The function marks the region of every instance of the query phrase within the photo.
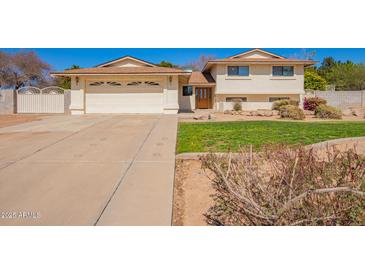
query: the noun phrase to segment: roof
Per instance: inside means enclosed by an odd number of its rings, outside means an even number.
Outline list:
[[[237,58],[233,59],[229,58],[225,58],[221,59],[209,60],[208,63],[225,63],[229,62],[238,63],[248,62],[267,63],[292,63],[315,64],[316,62],[317,61],[309,60],[296,59],[274,58]]]
[[[242,56],[247,55],[254,52],[264,53],[265,54],[271,56],[275,58],[284,58],[285,60],[285,57],[279,55],[266,51],[265,51],[261,49],[256,48],[251,50],[250,50],[231,56],[227,58],[238,58]]]
[[[214,64],[236,64],[240,63],[247,64],[245,63],[254,64],[301,64],[307,66],[313,65],[318,62],[313,60],[309,60],[297,59],[287,58],[259,49],[253,49],[236,55],[221,59],[209,60],[205,65],[202,71],[208,70]],[[245,55],[249,55],[256,52],[259,53],[264,53],[262,54],[270,56],[268,57],[263,57],[259,58],[251,57],[244,57]]]
[[[95,67],[102,67],[110,65],[115,63],[118,62],[128,59],[136,61],[143,64],[151,67],[155,67],[156,65],[146,61],[127,55],[122,57],[121,57],[98,65]]]
[[[194,72],[192,72],[188,83],[192,85],[214,85],[215,83],[214,79],[213,78],[210,73]]]
[[[148,67],[142,66],[144,67],[102,67],[88,68],[74,69],[57,72],[51,72],[51,75],[57,76],[78,75],[121,75],[126,74],[124,75],[133,74],[190,74],[189,72],[185,72],[184,70],[176,68],[160,67],[154,66],[156,67]]]

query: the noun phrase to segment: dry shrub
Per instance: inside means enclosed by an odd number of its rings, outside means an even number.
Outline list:
[[[284,146],[266,147],[259,153],[250,153],[246,148],[237,155],[218,156],[212,153],[202,159],[204,169],[210,169],[214,175],[212,181],[215,192],[213,196],[214,204],[205,215],[208,224],[215,225],[365,225],[365,158],[356,153],[355,148],[342,153],[334,148],[328,148],[320,154],[311,149],[302,147],[292,148]]]
[[[280,100],[274,101],[272,108],[274,110],[278,110],[283,106],[291,105],[294,106],[299,106],[299,102],[295,100],[283,99],[284,100]]]
[[[319,105],[315,110],[315,115],[317,118],[328,119],[342,119],[342,114],[341,110],[337,109],[337,108],[325,105]]]
[[[295,120],[303,120],[305,119],[305,115],[303,111],[303,110],[296,106],[290,105],[285,105],[281,107],[280,106],[279,113],[281,118],[285,118]]]
[[[241,102],[235,102],[233,108],[234,111],[242,111],[242,106]]]

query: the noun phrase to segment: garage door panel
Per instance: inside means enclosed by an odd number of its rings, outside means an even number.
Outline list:
[[[86,95],[86,112],[89,113],[163,113],[163,89],[158,82],[143,79],[141,80],[121,81],[111,80],[89,81],[87,86]]]
[[[89,113],[163,113],[163,99],[162,92],[152,92],[142,93],[144,92],[132,93],[121,92],[119,93],[115,92],[111,93],[97,93],[94,91],[91,93],[86,93],[86,112]]]

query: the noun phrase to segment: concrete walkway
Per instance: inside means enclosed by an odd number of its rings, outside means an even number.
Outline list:
[[[0,129],[0,214],[0,225],[170,225],[171,221],[177,120],[177,116],[110,115],[87,115],[83,116],[52,116],[39,121],[30,122]]]

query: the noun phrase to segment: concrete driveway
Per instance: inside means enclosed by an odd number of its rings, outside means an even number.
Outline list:
[[[170,225],[171,223],[177,120],[176,116],[148,115],[85,115],[83,116],[49,116],[41,120],[7,127],[0,129],[0,225]]]

